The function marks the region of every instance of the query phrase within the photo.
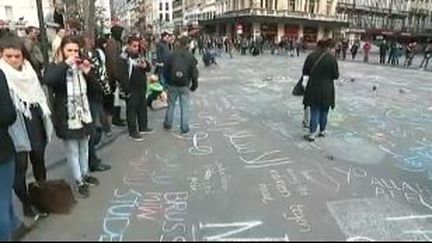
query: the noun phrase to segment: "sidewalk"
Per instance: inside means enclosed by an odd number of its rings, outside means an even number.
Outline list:
[[[46,159],[47,179],[52,180],[63,179],[70,183],[72,181],[71,174],[68,169],[62,140],[58,139],[55,135],[53,139],[48,145],[45,153],[46,155]],[[15,194],[13,199],[15,212],[17,217],[28,227],[28,232],[24,235],[17,240],[19,240],[23,238],[35,228],[38,224],[45,219],[40,219],[36,222],[23,216],[21,203]],[[98,152],[99,152],[115,142],[118,138],[127,133],[127,129],[113,126],[112,131],[112,136],[110,137],[103,136],[101,141],[96,148]],[[33,172],[30,167],[27,172],[27,184],[34,181]]]

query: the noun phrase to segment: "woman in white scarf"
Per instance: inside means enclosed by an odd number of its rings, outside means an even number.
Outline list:
[[[47,99],[35,71],[25,57],[27,54],[23,42],[17,37],[10,36],[2,38],[0,42],[1,55],[0,64],[0,69],[4,72],[9,88],[10,93],[17,115],[17,120],[9,129],[9,133],[15,146],[16,154],[16,162],[14,189],[16,194],[23,204],[24,216],[35,218],[46,215],[32,205],[27,190],[26,175],[29,158],[31,162],[36,182],[41,184],[46,181],[46,170],[44,157],[46,146],[51,137],[52,127],[50,116],[51,113],[47,103]]]
[[[98,185],[99,181],[95,178],[89,175],[88,160],[88,143],[90,128],[92,121],[87,94],[90,92],[95,85],[99,85],[97,79],[92,75],[90,62],[86,60],[82,60],[79,55],[80,45],[80,39],[74,36],[68,36],[62,39],[59,51],[59,59],[54,63],[47,66],[44,78],[44,82],[51,87],[54,94],[53,107],[53,118],[55,130],[58,137],[64,141],[67,152],[67,161],[72,170],[77,190],[80,196],[85,197],[89,197],[89,185]]]

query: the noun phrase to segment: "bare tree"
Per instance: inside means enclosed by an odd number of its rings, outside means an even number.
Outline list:
[[[83,8],[83,9],[84,29],[88,31],[94,31],[96,26],[95,25],[95,0],[84,0],[82,4]]]

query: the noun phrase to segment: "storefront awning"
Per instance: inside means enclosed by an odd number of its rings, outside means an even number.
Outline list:
[[[298,17],[278,16],[247,16],[225,17],[221,16],[211,20],[205,20],[199,21],[199,24],[205,26],[218,24],[229,23],[235,24],[235,23],[243,21],[245,22],[266,23],[296,24],[299,25],[301,24],[305,26],[315,26],[319,25],[325,27],[331,27],[338,28],[348,26],[348,22],[346,22],[334,19],[335,20],[329,19],[325,20],[315,19],[307,19]]]

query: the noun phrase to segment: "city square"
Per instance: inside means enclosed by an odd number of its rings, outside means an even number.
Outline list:
[[[352,62],[340,62],[340,79],[336,80],[337,109],[330,112],[328,136],[311,144],[302,138],[306,132],[301,125],[303,110],[301,97],[293,97],[290,92],[300,76],[305,54],[299,58],[265,55],[256,58],[236,56],[232,60],[225,56],[218,59],[219,65],[206,68],[200,63],[200,89],[192,98],[193,104],[190,135],[182,136],[175,129],[169,132],[162,129],[163,111],[149,113],[150,124],[158,132],[147,136],[143,143],[134,143],[121,134],[112,143],[101,149],[100,154],[102,159],[113,166],[113,172],[99,176],[101,184],[92,198],[81,200],[70,215],[53,215],[41,221],[23,240],[150,240],[154,241],[189,240],[322,240],[430,240],[432,197],[427,173],[430,169],[432,102],[430,95],[432,88],[430,72],[372,65]],[[47,150],[57,155],[48,159],[53,178],[67,177],[67,167],[62,160],[61,146],[54,144]]]
[[[67,0],[0,0],[0,185],[0,241],[432,241],[432,65],[432,0]]]

